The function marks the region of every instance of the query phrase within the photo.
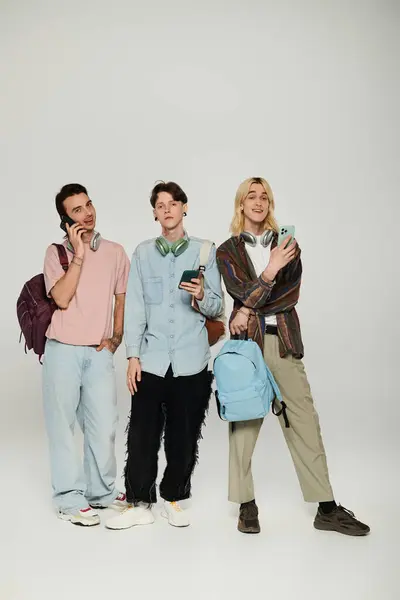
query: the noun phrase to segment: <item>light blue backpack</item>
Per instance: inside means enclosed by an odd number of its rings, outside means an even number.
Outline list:
[[[251,340],[232,340],[226,342],[214,360],[214,372],[217,390],[216,395],[218,412],[221,419],[229,422],[244,421],[266,417],[275,398],[281,403],[282,408],[278,413],[273,410],[274,414],[279,415],[284,411],[285,423],[288,428],[285,404],[282,400],[281,394],[273,376],[265,362],[262,353],[258,344]]]

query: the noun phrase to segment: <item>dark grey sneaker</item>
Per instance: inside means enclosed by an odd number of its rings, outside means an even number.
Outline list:
[[[255,534],[260,533],[260,526],[258,518],[258,508],[254,500],[241,504],[240,509],[238,524],[238,530],[243,533],[251,534]]]
[[[345,535],[354,536],[366,536],[370,531],[370,527],[356,519],[354,513],[340,505],[330,513],[324,514],[319,508],[314,521],[314,527],[319,530],[328,531],[334,531]]]

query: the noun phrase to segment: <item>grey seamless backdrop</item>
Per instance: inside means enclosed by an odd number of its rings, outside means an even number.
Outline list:
[[[398,306],[399,130],[399,2],[378,2],[209,2],[131,3],[126,0],[94,2],[4,2],[0,4],[1,95],[0,100],[1,138],[0,157],[2,205],[1,248],[2,269],[1,362],[2,396],[0,430],[3,490],[14,489],[35,499],[37,511],[50,511],[47,451],[41,408],[41,368],[33,355],[24,356],[14,307],[23,282],[41,269],[46,245],[61,238],[53,198],[61,185],[75,180],[86,185],[98,211],[98,228],[105,237],[122,243],[130,256],[139,241],[158,234],[149,203],[149,192],[157,179],[176,180],[190,196],[187,232],[221,243],[227,236],[236,188],[243,179],[253,175],[266,177],[274,190],[278,222],[295,225],[303,252],[304,276],[299,309],[306,351],[305,361],[319,413],[334,487],[339,500],[358,510],[378,531],[383,510],[389,510],[399,492],[397,457],[399,453],[397,359],[399,332]],[[303,512],[297,481],[278,427],[271,416],[263,429],[253,464],[260,497],[265,504]],[[213,400],[193,486],[199,506],[212,488],[218,514],[226,513],[227,443],[226,426],[218,420]],[[125,382],[124,349],[116,355],[121,423],[118,439],[118,459],[121,472],[124,455],[124,430],[129,403]],[[307,509],[309,527],[314,509]],[[366,564],[377,564],[371,553]]]

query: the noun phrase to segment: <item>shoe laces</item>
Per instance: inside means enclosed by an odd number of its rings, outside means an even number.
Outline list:
[[[353,518],[355,518],[355,514],[353,512],[339,504],[338,507],[338,508],[349,516]]]
[[[242,505],[241,509],[242,517],[247,520],[251,520],[257,518],[258,516],[258,510],[257,506],[253,503],[247,503],[243,505]]]

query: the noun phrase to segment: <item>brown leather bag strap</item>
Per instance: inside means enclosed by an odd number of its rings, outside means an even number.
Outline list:
[[[53,245],[56,246],[58,253],[60,263],[62,267],[65,272],[67,271],[69,267],[69,263],[67,254],[65,246],[62,244],[58,244],[54,243]]]

